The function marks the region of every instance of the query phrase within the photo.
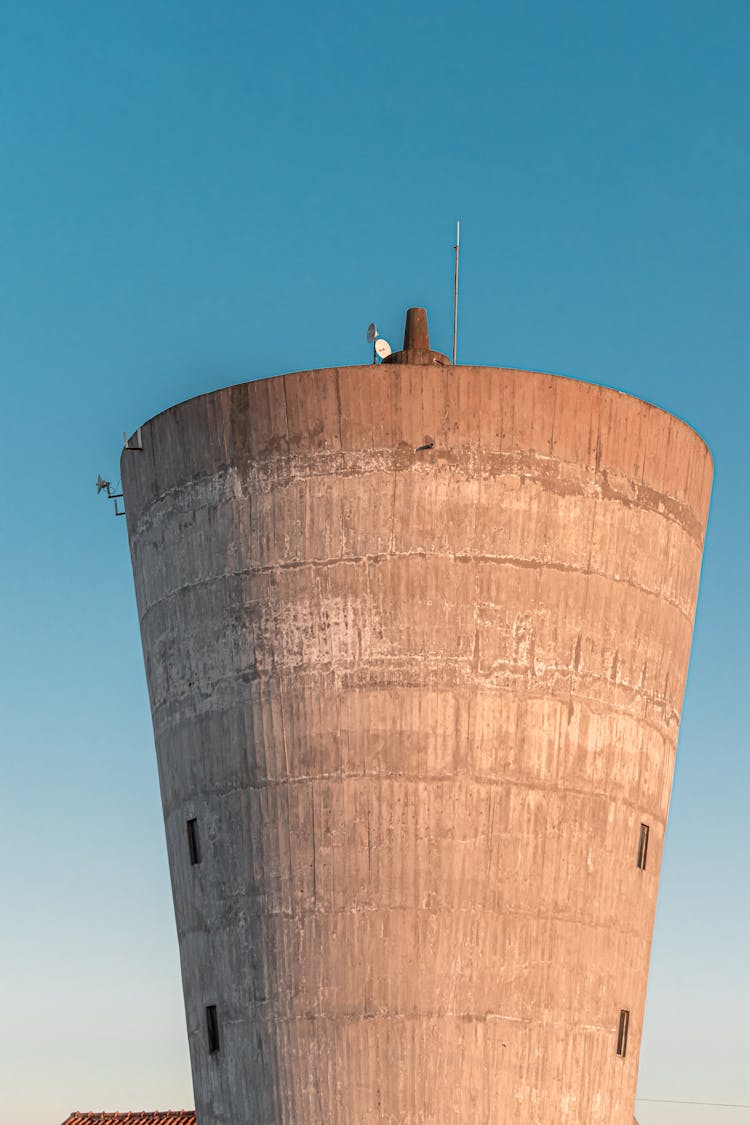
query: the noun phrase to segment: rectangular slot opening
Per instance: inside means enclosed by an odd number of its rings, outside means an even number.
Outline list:
[[[194,818],[187,821],[187,828],[188,846],[191,866],[201,863],[201,859],[198,835],[197,820]]]
[[[637,865],[639,869],[644,870],[646,869],[648,849],[649,831],[649,826],[642,823],[640,826],[640,830]]]
[[[207,1032],[208,1050],[211,1054],[218,1052],[220,1047],[218,1022],[216,1005],[211,1005],[206,1007]]]
[[[617,1055],[621,1057],[626,1057],[629,1023],[629,1010],[620,1010],[617,1045]]]

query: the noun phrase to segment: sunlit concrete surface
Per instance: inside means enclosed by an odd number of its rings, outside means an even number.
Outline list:
[[[631,1125],[656,894],[710,493],[712,462],[703,441],[681,421],[641,401],[597,386],[530,371],[398,363],[309,371],[235,386],[176,406],[142,426],[142,451],[123,453],[122,477],[166,822],[198,1118],[205,1125]],[[215,1004],[218,1050],[209,1051],[206,1008]],[[616,1053],[622,1010],[630,1012],[625,1058]],[[642,824],[650,829],[645,871],[637,867]],[[194,821],[200,862],[192,864],[186,822]]]

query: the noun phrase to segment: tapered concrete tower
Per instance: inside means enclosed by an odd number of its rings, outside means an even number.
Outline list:
[[[424,315],[410,312],[404,350],[382,365],[308,371],[232,387],[179,404],[142,426],[142,450],[123,453],[122,479],[156,742],[179,939],[198,1121],[210,1125],[631,1125],[657,887],[713,469],[701,438],[675,417],[613,390],[534,372],[452,365],[430,347]]]

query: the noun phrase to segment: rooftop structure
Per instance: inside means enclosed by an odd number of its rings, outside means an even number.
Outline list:
[[[702,440],[683,422],[644,402],[602,387],[534,372],[451,364],[430,347],[424,310],[409,311],[404,349],[380,364],[309,371],[234,386],[182,403],[142,425],[139,449],[123,453],[122,476],[170,859],[198,1120],[205,1125],[632,1125],[652,928],[711,486],[712,460]]]
[[[88,1112],[74,1111],[65,1121],[62,1125],[196,1125],[195,1111],[177,1110],[165,1111],[127,1112]]]

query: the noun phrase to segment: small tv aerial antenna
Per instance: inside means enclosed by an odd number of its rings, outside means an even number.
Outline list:
[[[125,516],[125,511],[119,508],[117,501],[123,497],[122,491],[116,491],[120,484],[113,489],[110,481],[103,478],[101,474],[98,474],[96,485],[98,495],[106,491],[107,498],[114,501],[114,514],[117,516]]]
[[[384,359],[391,354],[392,350],[390,344],[383,337],[379,336],[375,323],[370,323],[367,329],[366,336],[367,342],[373,344],[373,364],[377,364],[378,358]]]

